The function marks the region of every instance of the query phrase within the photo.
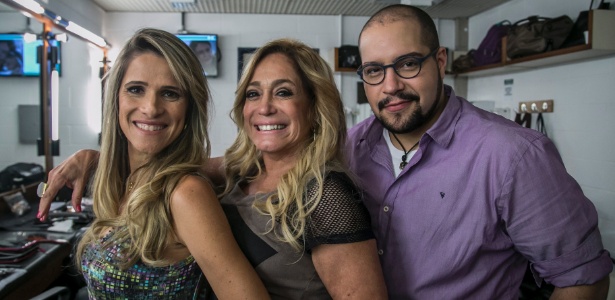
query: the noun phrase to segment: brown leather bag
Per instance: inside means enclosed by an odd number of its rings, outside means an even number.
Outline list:
[[[453,61],[452,68],[453,73],[461,73],[466,71],[470,69],[475,66],[474,59],[473,60],[474,52],[477,50],[473,49],[472,49],[467,53],[458,57]]]
[[[555,18],[548,18],[536,16],[532,16],[515,22],[508,32],[507,39],[507,56],[511,59],[558,49],[560,48],[568,36],[574,24],[570,17],[565,15]]]

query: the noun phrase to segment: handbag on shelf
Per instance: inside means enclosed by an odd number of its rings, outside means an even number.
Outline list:
[[[476,50],[472,49],[465,54],[464,54],[458,57],[453,61],[452,68],[453,73],[461,73],[466,71],[470,69],[475,66],[473,57]]]
[[[580,12],[577,18],[574,23],[572,28],[568,36],[564,42],[561,48],[566,48],[572,46],[586,44],[587,42],[585,38],[585,32],[588,31],[589,25],[588,26],[589,18],[589,11],[592,10],[594,0],[592,0],[588,10],[584,10]],[[605,4],[604,5],[604,0],[600,0],[597,9],[603,9]],[[608,8],[608,2],[607,4],[607,10]]]
[[[486,35],[481,42],[476,50],[473,54],[473,58],[475,66],[480,66],[502,62],[502,38],[508,34],[511,26],[511,21],[505,20],[491,26]]]
[[[559,49],[567,38],[574,24],[572,20],[566,14],[556,18],[549,18],[536,16],[532,16],[515,22],[510,29],[507,36],[507,56],[511,59],[544,52]]]
[[[562,45],[562,48],[565,48],[577,45],[581,45],[586,43],[585,38],[585,33],[588,29],[589,10],[585,10],[580,12],[568,36]]]

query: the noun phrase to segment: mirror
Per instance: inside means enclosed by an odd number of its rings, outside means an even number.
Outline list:
[[[40,138],[41,126],[41,111],[40,106],[42,90],[40,76],[0,76],[0,125],[4,130],[0,131],[0,170],[15,163],[24,162],[41,164],[48,171],[78,149],[98,147],[98,135],[100,131],[101,107],[101,87],[99,74],[104,54],[103,50],[81,39],[69,36],[67,43],[59,43],[59,50],[60,67],[58,88],[49,92],[58,92],[57,115],[51,116],[58,121],[57,132],[59,139],[59,156],[49,157],[40,154],[35,139]],[[10,6],[0,3],[0,33],[23,33],[29,30],[40,35],[44,30],[43,24],[31,17],[29,26],[26,16]],[[32,53],[21,51],[26,57],[21,60],[36,58],[36,52]],[[53,27],[50,32],[54,34],[65,33]],[[70,20],[70,15],[65,16]]]

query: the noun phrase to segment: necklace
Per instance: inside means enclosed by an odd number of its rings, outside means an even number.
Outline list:
[[[135,175],[131,173],[127,178],[127,192],[131,192],[134,187],[135,183],[137,179],[132,176]],[[135,176],[136,178],[136,175]]]
[[[393,132],[390,132],[402,148],[404,152],[404,153],[401,158],[403,160],[402,161],[399,166],[400,170],[403,170],[404,168],[407,164],[406,159],[407,161],[407,155],[419,144],[420,140],[420,139],[408,150],[406,151],[405,147],[403,145],[397,137]]]

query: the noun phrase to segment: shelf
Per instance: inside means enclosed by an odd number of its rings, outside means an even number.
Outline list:
[[[588,37],[589,43],[537,54],[516,59],[506,60],[505,47],[506,42],[504,37],[503,44],[503,62],[484,66],[476,67],[464,72],[456,74],[456,76],[469,77],[477,77],[515,72],[529,70],[554,65],[596,58],[611,55],[615,55],[615,29],[615,11],[605,10],[591,10],[589,16],[589,20]]]

